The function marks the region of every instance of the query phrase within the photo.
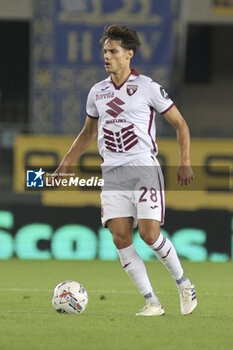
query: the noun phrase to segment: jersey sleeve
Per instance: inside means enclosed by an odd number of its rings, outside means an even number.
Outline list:
[[[147,91],[148,99],[148,104],[156,110],[161,114],[162,114],[168,111],[174,104],[172,100],[170,98],[168,94],[162,86],[153,81],[150,81],[148,87]]]
[[[86,106],[86,112],[89,117],[94,118],[98,118],[99,116],[96,106],[95,101],[94,87],[92,87],[92,88],[89,92],[87,99]]]

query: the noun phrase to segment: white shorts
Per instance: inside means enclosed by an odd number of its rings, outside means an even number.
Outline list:
[[[108,170],[106,174],[103,171],[104,186],[100,195],[101,199],[101,216],[102,224],[105,228],[106,223],[109,219],[125,217],[133,217],[134,221],[133,228],[137,227],[138,219],[151,219],[159,221],[161,225],[164,223],[165,207],[164,182],[163,176],[159,162],[154,156],[148,156],[131,162],[126,165],[114,168]]]

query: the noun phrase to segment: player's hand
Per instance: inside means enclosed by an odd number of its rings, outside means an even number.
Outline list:
[[[194,175],[191,166],[187,165],[180,165],[177,170],[177,183],[182,186],[187,185],[189,185],[194,179]]]
[[[50,177],[48,181],[51,186],[55,188],[59,187],[59,179],[63,179],[62,178],[67,171],[67,167],[66,166],[62,166],[60,165],[53,173]]]

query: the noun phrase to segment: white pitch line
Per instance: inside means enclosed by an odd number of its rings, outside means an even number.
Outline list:
[[[221,315],[217,314],[219,315],[213,314],[198,314],[198,312],[195,312],[195,316],[198,317],[209,317],[214,318],[222,316],[221,317],[229,318],[233,318],[233,315],[227,315],[223,314],[225,315]]]
[[[122,294],[138,294],[138,290],[131,290],[111,289],[87,289],[88,293],[103,293]],[[50,293],[54,290],[50,289],[42,289],[32,288],[34,289],[26,288],[0,288],[0,292],[23,292],[42,293]],[[197,294],[201,296],[202,295],[214,296],[218,297],[220,296],[231,297],[233,296],[233,292],[231,293],[226,293],[206,292],[202,293],[197,291]],[[166,292],[156,291],[156,294],[167,294],[168,292]],[[170,294],[175,294],[175,291],[173,292],[169,290],[169,295]]]
[[[48,293],[52,292],[52,288],[51,290],[42,289],[38,289],[34,288],[35,289],[23,288],[0,288],[0,292],[33,292],[40,293],[38,292]],[[105,290],[99,289],[92,290],[94,289],[88,289],[88,293],[104,293],[123,294],[137,294],[137,291],[129,290]]]
[[[49,290],[37,289],[21,288],[0,288],[0,293],[1,291],[6,292],[49,292]]]
[[[38,310],[32,310],[28,311],[20,310],[8,310],[10,309],[4,310],[3,308],[0,313],[31,313],[29,314],[34,313],[46,314],[50,314],[54,313],[53,311],[49,312],[42,311]]]
[[[49,312],[37,310],[23,311],[25,310],[9,310],[11,309],[4,310],[4,309],[0,311],[0,314],[7,313],[18,313],[23,314],[21,313],[28,314],[55,314],[54,311]],[[223,317],[229,319],[229,318],[233,318],[233,315],[227,315],[205,314],[200,314],[196,312],[195,314],[195,318],[216,318]],[[122,312],[120,313],[114,313],[114,316],[125,314],[133,316],[133,314],[129,312]],[[113,313],[111,312],[100,312],[102,313],[97,315],[111,315],[112,317]],[[89,317],[94,315],[95,316],[97,314],[93,313],[89,313]],[[166,315],[170,316],[177,316],[179,315],[169,314],[169,313]]]

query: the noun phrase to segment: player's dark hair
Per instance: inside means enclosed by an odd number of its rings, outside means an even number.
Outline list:
[[[103,36],[99,42],[102,47],[107,39],[113,40],[120,41],[120,46],[127,50],[133,49],[135,55],[138,46],[140,46],[140,41],[136,32],[133,28],[126,27],[125,25],[120,25],[114,24],[109,26],[105,26]]]

